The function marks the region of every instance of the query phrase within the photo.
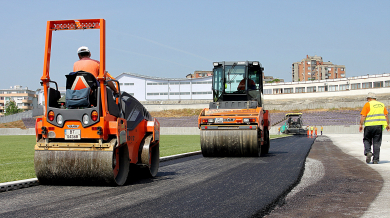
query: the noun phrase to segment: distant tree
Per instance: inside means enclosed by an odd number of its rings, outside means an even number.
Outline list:
[[[10,101],[8,102],[7,102],[5,106],[6,106],[5,109],[6,111],[5,116],[15,114],[23,111],[23,110],[18,108],[15,102],[16,101]]]
[[[280,81],[280,79],[276,79],[278,78],[274,79],[272,81],[268,81],[265,83],[279,83]]]

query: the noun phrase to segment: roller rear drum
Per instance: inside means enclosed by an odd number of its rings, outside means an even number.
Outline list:
[[[200,136],[202,154],[206,157],[221,156],[254,156],[258,157],[261,153],[261,146],[258,140],[257,131],[255,130],[201,130]]]

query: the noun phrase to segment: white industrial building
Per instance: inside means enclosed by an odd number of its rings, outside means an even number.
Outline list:
[[[212,98],[212,77],[192,78],[163,78],[147,76],[131,73],[123,73],[116,77],[120,84],[121,91],[124,91],[132,95],[140,101],[170,100],[204,100],[202,99],[211,100]]]

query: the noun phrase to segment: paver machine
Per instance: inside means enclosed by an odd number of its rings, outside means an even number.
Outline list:
[[[270,116],[268,110],[264,110],[263,91],[263,68],[258,61],[238,61],[236,62],[214,62],[212,83],[213,97],[213,102],[210,102],[209,107],[204,109],[200,114],[198,118],[198,125],[200,129],[200,138],[202,154],[206,157],[213,156],[258,156],[269,153],[270,143],[269,137],[270,121]]]
[[[285,116],[286,123],[285,121],[284,125],[281,128],[281,133],[288,134],[294,134],[299,135],[306,134],[307,129],[303,127],[302,113],[287,113]]]
[[[142,104],[129,94],[120,91],[120,86],[117,80],[109,76],[105,69],[105,19],[84,19],[77,20],[48,21],[47,26],[43,75],[41,79],[44,92],[44,116],[36,120],[36,139],[34,163],[36,175],[41,184],[96,184],[124,185],[129,178],[133,178],[135,172],[155,176],[159,167],[159,137],[160,127],[158,121],[152,117]],[[97,78],[88,72],[78,71],[66,76],[66,99],[63,104],[60,100],[61,95],[58,89],[58,84],[50,79],[49,73],[52,37],[52,31],[75,30],[89,30],[98,29],[100,33],[100,66],[99,73]],[[118,95],[106,85],[110,82],[115,83],[118,90]]]

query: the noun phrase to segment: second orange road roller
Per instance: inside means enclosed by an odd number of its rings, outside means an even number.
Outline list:
[[[258,61],[246,61],[224,62],[214,62],[212,83],[213,97],[213,102],[209,103],[209,108],[205,108],[200,114],[198,118],[198,123],[200,130],[200,135],[201,149],[203,156],[207,157],[212,156],[258,156],[269,153],[270,143],[269,135],[270,125],[270,116],[268,110],[264,110],[263,89],[263,68]]]
[[[36,139],[34,165],[37,178],[41,184],[100,184],[121,185],[125,184],[129,177],[133,177],[135,172],[145,174],[152,177],[157,174],[159,166],[159,143],[160,129],[159,122],[153,118],[140,102],[130,95],[124,92],[120,92],[119,82],[107,74],[105,68],[105,19],[81,19],[75,20],[47,21],[47,26],[43,75],[41,79],[44,92],[44,116],[36,120]],[[50,79],[49,73],[52,37],[52,31],[77,30],[89,30],[96,29],[100,31],[100,65],[99,74],[96,79],[90,72],[78,71],[66,76],[66,101],[61,103],[60,99],[61,95],[58,89],[58,84]],[[118,90],[118,95],[106,85],[110,82],[115,83]],[[137,169],[133,171],[129,169]]]

